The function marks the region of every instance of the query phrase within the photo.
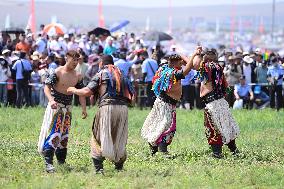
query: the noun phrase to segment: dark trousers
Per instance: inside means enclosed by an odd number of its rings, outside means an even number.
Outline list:
[[[270,99],[270,104],[271,108],[275,108],[275,92],[277,96],[277,102],[276,106],[277,110],[278,110],[283,107],[283,100],[282,89],[282,85],[278,85],[275,87],[270,87],[269,91],[270,97],[271,101]]]
[[[240,97],[243,101],[243,107],[247,109],[252,109],[253,107],[253,100],[250,100],[249,96],[245,96],[247,97]]]
[[[184,109],[185,107],[185,103],[189,103],[190,105],[190,109],[193,109],[194,105],[195,93],[195,86],[191,85],[185,85],[187,86],[182,86],[182,100],[181,102]]]
[[[153,90],[152,89],[152,82],[147,82],[147,106],[149,107],[153,107],[154,103],[156,98]]]
[[[26,106],[30,106],[30,102],[29,89],[28,81],[23,79],[18,79],[17,81],[16,79],[16,84],[17,96],[16,105],[19,109],[22,105],[23,101],[23,96],[25,99]]]

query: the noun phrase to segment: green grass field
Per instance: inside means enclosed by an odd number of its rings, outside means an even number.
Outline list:
[[[73,117],[67,160],[67,165],[60,167],[55,163],[58,172],[51,174],[44,173],[44,160],[37,152],[37,141],[44,112],[43,108],[20,109],[0,108],[0,188],[103,188],[284,188],[284,112],[277,112],[272,110],[234,111],[233,113],[241,129],[241,136],[236,140],[241,153],[239,157],[233,157],[225,147],[224,150],[225,159],[217,160],[210,157],[210,152],[205,138],[203,124],[203,111],[177,111],[177,132],[169,151],[177,157],[173,160],[165,159],[160,155],[150,158],[148,146],[140,137],[140,130],[149,110],[141,111],[137,109],[129,109],[129,138],[127,147],[128,157],[124,171],[117,173],[110,162],[105,161],[105,176],[94,174],[94,169],[89,155],[90,151],[89,144],[93,117],[95,113],[95,109],[88,110],[89,116],[85,121],[80,118],[80,108],[74,108]]]

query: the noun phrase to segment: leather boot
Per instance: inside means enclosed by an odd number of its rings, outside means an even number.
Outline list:
[[[43,154],[44,154],[45,163],[46,167],[46,171],[49,173],[51,173],[55,172],[55,167],[54,169],[53,163],[54,149],[46,149],[48,150],[44,150]]]
[[[58,147],[55,152],[56,157],[59,165],[60,163],[61,165],[65,163],[66,158],[67,154],[67,148],[60,149]]]
[[[223,158],[222,151],[222,145],[218,145],[212,144],[214,145],[211,145],[212,152],[212,156],[215,158],[219,159]]]
[[[92,157],[94,165],[96,173],[96,174],[100,174],[104,175],[103,164],[103,159],[99,159],[101,160],[93,158]]]
[[[236,146],[235,140],[231,140],[233,141],[230,141],[227,145],[229,149],[232,153],[234,155],[238,154],[239,152],[239,151]]]
[[[154,156],[158,151],[158,146],[153,146],[149,143],[150,148],[151,152],[151,155]]]
[[[124,162],[118,162],[113,164],[115,164],[115,169],[118,171],[122,171],[123,169]]]

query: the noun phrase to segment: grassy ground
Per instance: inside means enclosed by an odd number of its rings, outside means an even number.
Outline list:
[[[233,113],[241,129],[241,134],[237,141],[241,153],[240,157],[232,157],[227,148],[224,148],[225,159],[217,160],[210,157],[210,151],[206,142],[203,126],[203,111],[177,111],[177,133],[169,150],[177,157],[173,160],[164,159],[159,155],[150,158],[147,144],[140,138],[140,130],[149,110],[142,111],[135,109],[129,110],[129,122],[128,159],[125,165],[125,171],[117,173],[111,163],[105,161],[105,176],[94,175],[94,170],[89,155],[89,144],[91,125],[95,109],[89,110],[89,116],[87,120],[80,119],[80,108],[74,108],[73,124],[70,137],[67,161],[68,165],[60,167],[56,164],[57,172],[50,175],[44,172],[44,164],[43,159],[37,152],[37,141],[40,130],[44,109],[40,108],[24,109],[0,108],[0,188],[284,188],[284,112],[276,112],[271,110],[257,111],[234,111]]]

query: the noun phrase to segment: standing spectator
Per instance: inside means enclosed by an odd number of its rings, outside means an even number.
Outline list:
[[[126,77],[130,78],[130,74],[131,68],[134,62],[130,62],[126,60],[126,51],[121,51],[123,52],[120,52],[119,56],[119,60],[114,63],[114,65],[118,67],[125,77]]]
[[[39,103],[42,107],[46,107],[48,102],[48,100],[44,93],[45,81],[49,74],[48,69],[46,64],[42,64],[39,68],[40,68],[39,73],[40,77],[40,81],[42,85],[40,88],[39,95]]]
[[[270,84],[270,97],[271,99],[270,104],[271,108],[275,108],[275,92],[277,96],[277,102],[276,107],[278,111],[283,107],[283,97],[282,93],[283,77],[284,71],[282,65],[280,65],[279,66],[277,57],[272,57],[271,60],[272,65],[268,67],[268,72],[267,72],[269,84]]]
[[[116,53],[117,51],[117,49],[113,46],[113,42],[114,40],[111,36],[107,37],[106,42],[105,49],[104,47],[103,54],[108,55],[112,55]]]
[[[9,66],[13,65],[12,64],[12,61],[10,55],[11,51],[7,49],[4,49],[2,52],[3,58],[7,61]]]
[[[196,72],[195,70],[191,70],[185,77],[185,78],[181,80],[182,88],[182,94],[181,107],[187,110],[192,109],[193,109],[194,105],[195,93],[195,87],[196,86],[192,85],[192,81]]]
[[[67,49],[70,50],[75,50],[76,51],[78,49],[79,45],[78,44],[78,40],[76,40],[75,36],[72,36],[70,41],[67,46]]]
[[[245,56],[243,59],[243,66],[242,64],[243,75],[245,76],[246,82],[247,84],[251,84],[252,83],[252,79],[253,67],[252,68],[253,59],[248,56]]]
[[[268,70],[267,66],[265,62],[261,63],[258,63],[258,65],[255,69],[254,72],[255,70],[256,79],[256,83],[260,84],[264,84],[267,83],[267,74]],[[261,91],[266,92],[264,93],[269,94],[269,91],[267,87],[265,86],[261,86]]]
[[[228,65],[225,66],[224,71],[224,75],[230,88],[233,92],[234,89],[234,87],[238,82],[239,78],[242,74],[242,71],[240,66],[235,63],[235,58],[233,56],[229,56],[231,57],[228,57]],[[230,107],[233,107],[234,101],[234,94],[230,93],[226,96],[226,100],[228,101]]]
[[[32,93],[31,97],[32,95],[31,101],[33,106],[35,106],[39,105],[40,97],[40,91],[41,85],[40,87],[41,81],[41,77],[38,70],[38,66],[34,65],[34,70],[31,74],[31,79],[30,83],[32,84]]]
[[[16,105],[19,109],[22,105],[22,98],[24,94],[24,96],[26,105],[29,106],[30,106],[30,98],[28,92],[28,87],[29,82],[28,78],[24,78],[24,76],[23,72],[26,71],[32,71],[31,63],[26,59],[26,52],[23,52],[23,50],[20,54],[19,60],[16,61],[12,68],[16,73],[16,82],[17,98]]]
[[[7,106],[8,102],[8,98],[7,96],[8,92],[7,89],[7,85],[6,83],[11,76],[11,72],[7,61],[2,57],[0,57],[0,107],[2,103],[3,104],[5,105],[3,106]]]
[[[54,52],[59,53],[61,52],[62,48],[58,40],[59,39],[58,36],[54,35],[53,37],[52,35],[52,39],[49,44],[49,51],[50,53]]]
[[[26,37],[23,35],[19,37],[20,41],[21,42],[17,43],[16,47],[16,51],[21,51],[27,53],[25,54],[29,54],[31,49],[31,47],[28,43]]]
[[[253,105],[253,103],[254,95],[252,90],[250,86],[246,83],[245,76],[241,76],[240,79],[240,83],[235,86],[234,94],[236,98],[236,100],[238,100],[242,99],[243,101],[243,107],[244,105],[247,109],[248,108],[252,109]]]
[[[54,71],[58,66],[55,62],[55,54],[50,54],[46,59],[46,63],[48,66],[48,68],[49,72]]]
[[[91,50],[90,46],[88,42],[88,37],[86,35],[82,35],[79,45],[79,49],[80,47],[88,57],[89,54],[90,56]]]
[[[85,63],[84,62],[84,55],[82,54],[80,54],[79,60],[77,65],[75,69],[75,71],[81,74],[84,86],[88,85],[87,84],[87,80],[86,73],[88,69],[88,65]],[[78,95],[74,95],[74,105],[77,106],[79,105],[79,97]]]
[[[43,53],[46,49],[46,43],[41,34],[39,34],[34,46],[36,51],[40,53],[40,54]]]
[[[147,85],[147,95],[148,97],[147,102],[147,106],[152,108],[155,101],[155,95],[153,91],[152,90],[152,80],[155,74],[158,69],[158,62],[151,58],[149,58],[147,51],[146,51],[141,54],[141,58],[144,59],[142,66],[143,80]]]

